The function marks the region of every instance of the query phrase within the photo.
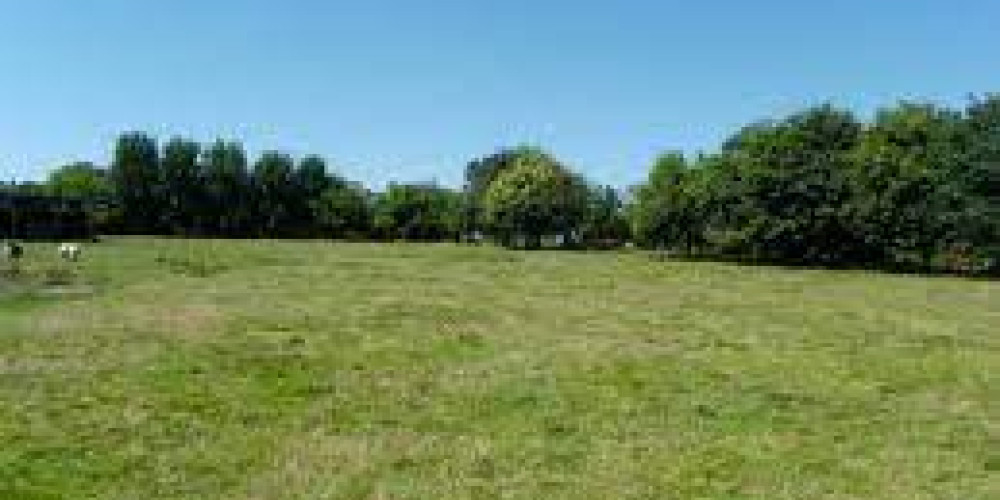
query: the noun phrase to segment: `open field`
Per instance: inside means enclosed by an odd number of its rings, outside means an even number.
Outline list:
[[[24,267],[32,282],[0,285],[0,499],[482,499],[692,498],[731,499],[1000,499],[1000,282],[656,261],[637,253],[510,252],[484,247],[126,239],[91,245],[79,265],[57,263],[53,245],[31,245]]]

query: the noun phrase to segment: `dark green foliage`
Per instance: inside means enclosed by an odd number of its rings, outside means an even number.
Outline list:
[[[963,226],[965,239],[979,242],[976,251],[985,259],[1000,263],[1000,94],[991,94],[983,98],[974,100],[967,109],[966,114],[967,156],[968,167],[965,172],[955,178],[967,195],[968,204],[966,208],[968,216]]]
[[[848,113],[825,106],[794,115],[783,122],[745,132],[727,152],[734,163],[739,183],[733,186],[738,201],[732,215],[739,224],[731,229],[739,232],[737,246],[731,250],[760,259],[813,263],[830,263],[852,258],[853,245],[851,232],[844,224],[845,209],[850,197],[847,175],[849,154],[860,139],[861,125]]]
[[[205,186],[205,196],[201,218],[204,228],[211,234],[222,236],[246,236],[250,231],[252,219],[252,184],[246,154],[241,144],[218,140],[203,153],[202,164],[202,180]]]
[[[294,206],[298,201],[294,183],[295,163],[292,157],[283,153],[271,151],[263,153],[259,160],[255,163],[253,171],[254,191],[254,212],[255,232],[258,236],[289,236],[295,233]]]
[[[583,242],[588,246],[606,247],[611,246],[617,246],[629,240],[631,233],[628,222],[624,212],[624,204],[618,191],[610,186],[596,186],[589,189],[587,195],[587,205],[581,229]]]
[[[462,219],[462,194],[434,184],[393,184],[389,185],[387,191],[376,198],[374,212],[374,228],[379,237],[390,239],[421,240],[457,240],[460,234]]]
[[[91,237],[93,233],[92,207],[85,199],[59,197],[35,191],[11,189],[5,186],[0,192],[0,241],[10,239],[23,239],[27,240],[42,239],[74,239]]]
[[[688,255],[795,264],[1000,273],[1000,95],[973,97],[964,109],[956,110],[919,102],[905,102],[880,110],[869,124],[832,105],[817,106],[781,119],[757,122],[738,131],[715,153],[688,157],[671,151],[658,158],[646,182],[627,191],[627,201],[612,187],[592,185],[543,150],[528,146],[505,149],[468,163],[462,192],[431,184],[393,184],[376,194],[329,171],[326,160],[312,155],[298,160],[279,151],[263,153],[251,167],[241,144],[217,141],[205,147],[184,138],[170,139],[160,151],[155,138],[138,131],[119,136],[108,171],[87,163],[70,164],[54,171],[46,183],[0,184],[0,192],[10,200],[0,216],[6,233],[26,235],[70,234],[63,230],[77,225],[74,235],[91,231],[236,237],[314,237],[445,240],[488,234],[501,243],[538,247],[549,235],[569,246],[614,246],[630,239],[639,245]]]
[[[865,125],[846,112],[827,105],[810,109],[780,121],[758,123],[745,128],[726,142],[719,154],[703,156],[689,165],[679,154],[666,155],[656,163],[648,181],[636,189],[634,202],[629,211],[637,242],[649,247],[664,247],[691,253],[800,264],[948,270],[966,272],[996,272],[998,231],[996,194],[1000,147],[1000,105],[994,95],[972,103],[965,114],[920,103],[905,103],[880,111],[873,123]]]
[[[368,199],[368,194],[362,186],[338,181],[322,192],[315,205],[318,229],[324,234],[332,237],[343,238],[359,238],[369,234],[372,230],[372,211]]]
[[[148,232],[157,233],[163,231],[163,215],[165,211],[162,205],[162,186],[161,182],[158,147],[154,139],[142,132],[130,132],[119,137],[115,147],[111,170],[119,201],[123,214],[124,229],[129,232],[140,233]]]
[[[284,153],[273,151],[263,153],[249,170],[246,154],[241,144],[219,140],[203,149],[197,143],[180,138],[171,139],[164,147],[162,157],[156,153],[156,143],[143,133],[124,134],[118,141],[112,177],[119,207],[127,216],[126,230],[134,233],[217,236],[226,237],[333,237],[366,235],[372,226],[370,203],[364,190],[327,171],[326,161],[317,156],[308,156],[299,161]]]
[[[175,137],[164,146],[160,168],[162,192],[159,194],[162,198],[161,205],[164,211],[163,216],[167,231],[173,234],[198,234],[202,225],[202,205],[207,202],[207,192],[202,181],[199,160],[201,149],[199,143]]]

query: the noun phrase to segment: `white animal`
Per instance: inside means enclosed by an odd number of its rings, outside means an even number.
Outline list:
[[[59,253],[61,257],[65,260],[74,262],[78,260],[81,254],[82,249],[79,244],[73,243],[64,243],[59,246]]]

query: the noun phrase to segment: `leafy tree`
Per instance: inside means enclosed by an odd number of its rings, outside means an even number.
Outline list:
[[[737,191],[729,194],[738,201],[729,219],[738,223],[733,251],[755,258],[808,263],[827,263],[851,261],[857,258],[857,244],[846,222],[845,212],[851,197],[848,172],[850,153],[860,139],[862,125],[849,113],[826,105],[798,113],[779,123],[758,126],[745,130],[727,144],[726,156],[736,165],[739,182],[733,186]]]
[[[288,236],[295,230],[292,209],[298,195],[294,187],[295,162],[291,157],[283,153],[271,151],[263,153],[254,166],[253,180],[254,184],[254,222],[258,234],[264,236]]]
[[[316,204],[317,224],[320,231],[324,234],[331,237],[358,237],[368,233],[372,230],[372,216],[367,193],[361,185],[342,182],[336,182],[321,194]]]
[[[46,194],[77,199],[81,200],[86,211],[86,223],[91,231],[102,232],[115,231],[120,223],[121,212],[113,205],[115,193],[108,171],[100,168],[89,162],[76,162],[58,168],[50,173],[46,182],[44,190]]]
[[[587,202],[587,192],[585,184],[549,155],[539,151],[525,151],[515,159],[513,164],[498,175],[490,184],[483,198],[484,220],[489,231],[507,245],[512,243],[514,237],[524,237],[529,247],[540,247],[542,236],[548,234],[562,234],[568,236],[580,227],[585,215]]]
[[[465,175],[463,225],[465,231],[481,231],[485,229],[483,206],[484,196],[490,185],[501,173],[511,168],[521,158],[542,155],[546,154],[541,149],[533,146],[522,145],[517,147],[502,149],[493,154],[472,161],[466,166]]]
[[[328,173],[326,161],[318,156],[312,155],[304,158],[300,161],[295,175],[296,179],[296,184],[301,193],[308,198],[315,198],[319,196],[337,182],[341,179],[335,179]]]
[[[596,186],[588,190],[587,203],[584,220],[582,224],[582,236],[585,244],[604,246],[610,244],[620,244],[629,238],[630,232],[628,221],[623,211],[624,204],[618,191],[609,186]]]
[[[114,193],[108,171],[100,168],[89,162],[75,162],[60,167],[50,173],[46,182],[46,190],[51,194],[59,196],[88,199],[109,199]]]
[[[409,240],[438,240],[447,239],[456,240],[461,229],[462,215],[462,195],[449,189],[432,184],[398,184],[394,183],[389,185],[387,191],[378,197],[375,205],[374,226],[380,237],[393,239],[398,238]]]
[[[896,107],[880,110],[873,125],[866,130],[854,153],[853,194],[850,216],[857,236],[864,241],[866,250],[865,261],[891,265],[913,263],[927,267],[948,241],[956,239],[962,203],[950,170],[961,170],[962,160],[959,153],[959,114],[927,104],[902,103]]]
[[[967,154],[966,158],[968,169],[953,178],[962,185],[968,202],[962,237],[975,247],[975,252],[990,272],[1000,274],[1000,94],[988,94],[982,97],[975,97],[966,109],[964,135]]]
[[[319,227],[319,203],[325,192],[332,187],[335,182],[342,183],[341,179],[335,179],[328,173],[326,162],[323,158],[316,156],[307,156],[301,160],[294,174],[292,189],[298,194],[290,199],[289,209],[297,227],[297,232],[301,235],[315,235]]]
[[[243,147],[240,143],[217,140],[204,151],[202,161],[202,176],[205,186],[205,199],[202,218],[216,235],[225,236],[245,235],[249,230],[253,215],[252,210],[253,188],[247,164],[247,158]]]
[[[196,226],[201,226],[202,220],[207,218],[203,212],[203,206],[207,197],[202,180],[199,159],[202,150],[198,143],[178,137],[171,139],[165,144],[160,164],[164,213],[162,215],[167,226],[173,234],[190,234],[196,232]]]
[[[871,125],[861,124],[848,112],[826,105],[809,109],[781,120],[760,122],[745,127],[726,142],[719,154],[702,156],[689,167],[679,154],[667,154],[656,163],[647,182],[637,188],[629,212],[637,241],[647,246],[685,247],[690,251],[787,262],[831,265],[860,264],[897,268],[900,264],[961,269],[997,261],[996,185],[1000,153],[1000,99],[989,96],[972,102],[965,114],[928,104],[905,102],[880,111]]]
[[[631,220],[633,233],[642,245],[651,247],[676,248],[686,241],[685,235],[693,229],[690,219],[690,201],[685,182],[689,174],[689,167],[682,153],[670,152],[662,155],[656,160],[646,183],[638,187],[631,210]]]
[[[111,169],[112,178],[123,212],[125,230],[134,233],[156,233],[163,230],[162,215],[165,209],[162,205],[159,166],[159,155],[156,141],[145,133],[139,132],[129,132],[120,136],[116,144]]]

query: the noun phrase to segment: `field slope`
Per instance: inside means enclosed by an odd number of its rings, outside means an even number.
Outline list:
[[[532,252],[446,246],[122,239],[89,246],[84,261],[74,266],[54,262],[52,245],[31,246],[25,268],[29,280],[0,282],[0,499],[540,499],[685,498],[726,499],[1000,499],[1000,283],[982,281],[654,261],[640,254]]]

